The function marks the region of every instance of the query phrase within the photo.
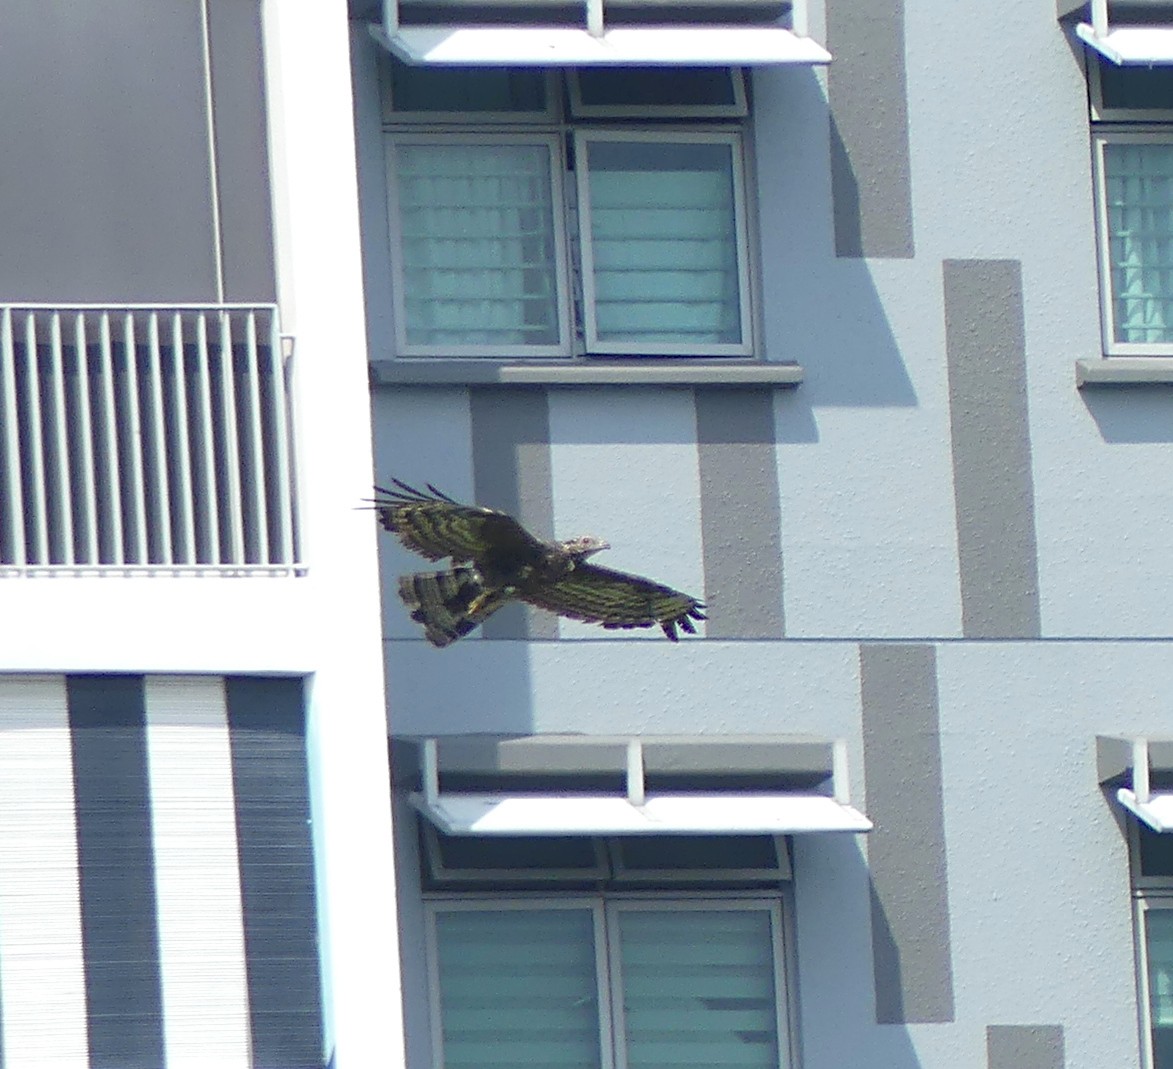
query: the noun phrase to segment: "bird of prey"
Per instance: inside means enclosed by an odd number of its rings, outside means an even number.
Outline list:
[[[461,504],[427,483],[427,494],[395,479],[393,489],[376,488],[375,508],[383,528],[397,535],[406,547],[433,561],[449,558],[453,566],[446,570],[400,576],[399,594],[433,646],[444,647],[466,634],[507,603],[517,600],[570,618],[597,623],[608,629],[660,626],[671,641],[678,641],[677,628],[695,634],[694,620],[705,620],[702,601],[649,579],[589,564],[587,558],[610,545],[594,537],[548,542],[536,538],[511,516],[493,509]]]

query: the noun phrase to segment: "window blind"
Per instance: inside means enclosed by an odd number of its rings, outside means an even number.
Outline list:
[[[624,1027],[622,1041],[627,1069],[680,1069],[726,1067],[741,1069],[776,1069],[780,1063],[773,970],[772,916],[767,910],[664,910],[620,909],[617,918]]]
[[[1114,142],[1104,145],[1107,217],[1114,337],[1118,343],[1173,343],[1173,144]]]
[[[738,343],[742,341],[732,145],[719,143],[674,143],[590,140],[587,144],[590,260],[594,297],[593,313],[599,341],[661,343],[670,345]]]
[[[445,1069],[601,1069],[593,912],[586,908],[555,910],[462,910],[437,912],[435,922]]]
[[[401,142],[395,147],[407,343],[416,346],[555,346],[560,341],[550,151],[547,143],[455,143],[450,139],[443,143]]]

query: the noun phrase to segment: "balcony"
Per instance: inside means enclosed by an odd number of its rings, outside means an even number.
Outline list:
[[[290,404],[290,370],[274,305],[56,306],[0,304],[0,575],[287,575],[300,573]]]

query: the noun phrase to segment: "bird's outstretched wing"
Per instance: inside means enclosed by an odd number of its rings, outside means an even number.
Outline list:
[[[396,534],[406,547],[432,561],[449,557],[457,563],[481,560],[487,556],[531,550],[543,545],[514,519],[501,511],[458,503],[427,483],[427,495],[398,480],[392,480],[396,489],[375,488],[378,496],[373,503],[383,528]]]
[[[696,633],[692,621],[705,619],[703,603],[694,597],[644,578],[582,562],[565,576],[536,590],[519,591],[518,596],[530,604],[574,619],[599,623],[606,629],[651,627],[658,624],[671,641],[678,641],[677,627],[689,633]]]

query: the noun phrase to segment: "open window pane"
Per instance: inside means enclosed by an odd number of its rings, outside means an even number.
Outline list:
[[[572,113],[581,116],[616,115],[649,116],[734,116],[746,114],[746,101],[742,73],[739,69],[726,67],[627,67],[623,68],[583,68],[572,73],[570,81]]]
[[[600,1036],[593,911],[586,909],[485,910],[440,911],[435,915],[444,1068],[449,1069],[600,1069]]]
[[[1173,344],[1173,144],[1121,141],[1104,144],[1104,157],[1108,250],[1114,340],[1119,343],[1152,344]]]
[[[1146,928],[1150,1017],[1153,1057],[1153,1069],[1173,1069],[1173,909],[1149,909],[1146,914]]]
[[[560,342],[557,258],[549,145],[545,143],[473,143],[450,141],[399,141],[394,151],[405,337],[409,346],[437,349],[554,347]]]
[[[429,114],[456,114],[474,116],[489,114],[524,115],[528,113],[545,113],[548,109],[546,75],[540,70],[505,68],[456,68],[412,66],[394,60],[390,65],[391,107],[395,114],[410,118],[412,113]]]
[[[733,1069],[776,1069],[780,1065],[771,914],[765,910],[693,910],[687,911],[624,909],[618,911],[618,943],[621,962],[626,1069],[692,1069],[718,1066]]]
[[[605,140],[593,137],[583,142],[586,150],[585,193],[588,203],[584,256],[588,269],[587,289],[588,319],[595,327],[587,343],[599,342],[598,351],[666,352],[711,351],[717,346],[740,346],[744,336],[735,182],[736,148],[733,142]]]

